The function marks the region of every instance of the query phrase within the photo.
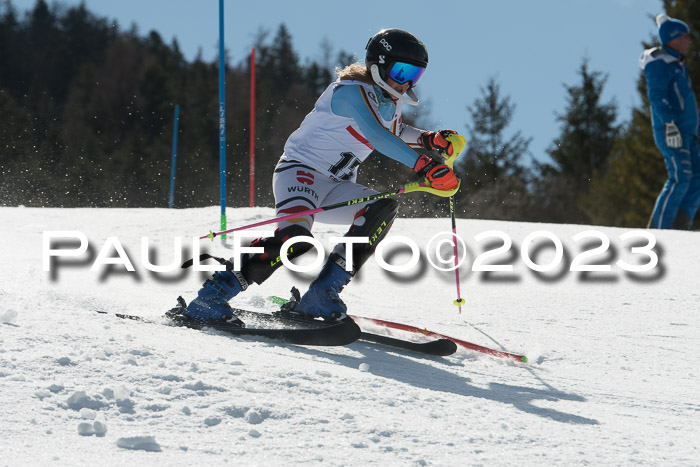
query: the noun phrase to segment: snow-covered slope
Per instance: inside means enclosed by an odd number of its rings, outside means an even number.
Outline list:
[[[468,260],[461,270],[462,295],[467,299],[461,315],[452,303],[456,296],[453,272],[437,272],[427,261],[428,242],[434,234],[450,230],[448,219],[397,220],[390,235],[409,237],[421,247],[421,262],[409,272],[390,275],[372,259],[342,294],[352,313],[416,325],[491,347],[529,354],[530,365],[522,365],[463,350],[447,358],[422,357],[362,342],[336,348],[284,346],[257,339],[236,339],[212,333],[126,321],[98,314],[93,310],[120,311],[156,319],[181,295],[191,300],[206,274],[192,271],[156,273],[147,270],[141,257],[142,237],[148,237],[152,263],[168,264],[177,258],[172,238],[181,236],[185,253],[191,252],[191,238],[217,226],[218,207],[199,209],[52,209],[0,208],[0,299],[0,456],[2,465],[403,465],[550,465],[573,464],[616,465],[698,465],[700,449],[697,433],[700,409],[698,401],[700,266],[698,233],[654,232],[659,265],[645,273],[626,273],[616,263],[619,259],[633,266],[649,262],[649,255],[631,250],[647,242],[642,238],[622,240],[625,229],[458,220],[458,233],[467,243]],[[237,307],[273,310],[270,295],[286,295],[293,284],[304,290],[314,275],[281,270],[262,286],[254,286],[234,300]],[[90,243],[85,255],[59,259],[48,273],[42,269],[42,238],[47,231],[82,231]],[[513,264],[513,272],[472,272],[474,257],[503,245],[494,229],[513,239],[512,247],[484,263]],[[536,273],[521,254],[542,265],[555,260],[553,243],[537,233],[538,245],[522,244],[525,237],[544,229],[563,242],[563,259],[553,271]],[[580,253],[598,247],[601,236],[610,240],[610,248],[582,263],[612,265],[610,272],[571,272],[568,267]],[[105,244],[117,240],[134,266],[134,273],[120,265],[91,267]],[[272,209],[229,209],[229,226],[242,225],[271,217]],[[318,223],[314,233],[328,248],[328,239],[344,230]],[[229,257],[232,250],[217,242],[202,242],[203,251]],[[409,259],[406,248],[385,257],[396,265]],[[601,233],[577,240],[573,237],[591,229]],[[69,250],[78,244],[61,242],[52,247]],[[111,246],[103,254],[118,256]]]

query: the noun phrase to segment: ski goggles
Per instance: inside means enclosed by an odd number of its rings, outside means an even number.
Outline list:
[[[411,87],[416,85],[424,72],[425,68],[402,62],[395,62],[392,67],[389,73],[389,77],[399,84],[403,84],[411,80]]]

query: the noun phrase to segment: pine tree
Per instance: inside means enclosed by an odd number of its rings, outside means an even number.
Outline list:
[[[583,209],[593,224],[642,228],[646,226],[657,196],[665,181],[666,173],[663,160],[656,147],[651,129],[650,113],[643,73],[638,79],[638,87],[643,103],[641,108],[633,109],[631,121],[624,126],[616,139],[605,171],[596,173],[593,178],[589,195],[582,200]]]
[[[481,94],[468,109],[472,123],[467,125],[467,151],[458,159],[456,170],[462,181],[458,205],[465,208],[464,214],[469,216],[496,219],[525,219],[527,210],[523,208],[527,202],[527,181],[528,171],[521,161],[528,153],[528,149],[531,139],[524,138],[519,130],[508,138],[505,130],[510,125],[515,109],[515,104],[511,103],[509,96],[502,97],[499,85],[495,77],[490,77],[486,86],[481,88]]]
[[[607,77],[600,72],[589,72],[588,60],[584,59],[579,71],[581,81],[579,85],[566,86],[567,94],[567,109],[557,117],[561,124],[561,134],[547,151],[555,165],[545,164],[539,166],[538,185],[545,190],[540,190],[544,197],[539,203],[546,220],[552,222],[577,223],[590,223],[590,218],[583,210],[582,201],[589,193],[591,180],[596,173],[605,169],[618,129],[615,123],[617,112],[616,102],[602,103],[601,98]]]

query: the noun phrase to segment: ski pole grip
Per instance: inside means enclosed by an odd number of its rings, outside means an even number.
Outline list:
[[[445,139],[451,143],[453,148],[453,153],[450,157],[445,153],[440,153],[445,159],[445,165],[449,166],[452,170],[455,161],[464,150],[466,146],[466,139],[462,135],[456,134],[449,134]]]

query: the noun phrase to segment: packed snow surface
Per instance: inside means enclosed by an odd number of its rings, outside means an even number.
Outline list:
[[[388,238],[411,238],[419,247],[419,263],[406,272],[389,273],[373,257],[341,294],[353,314],[410,324],[497,349],[528,354],[528,365],[462,349],[450,357],[428,357],[360,341],[344,347],[306,347],[278,344],[258,338],[233,338],[222,334],[125,320],[94,311],[130,313],[158,321],[180,294],[190,301],[209,273],[189,270],[150,271],[147,266],[178,264],[193,253],[192,238],[218,226],[218,208],[184,209],[40,209],[0,207],[0,299],[0,465],[451,465],[698,465],[700,461],[698,382],[700,362],[700,238],[698,233],[643,231],[588,226],[515,223],[458,219],[457,232],[466,243],[467,258],[461,268],[461,292],[466,301],[461,313],[453,303],[457,297],[454,272],[438,272],[428,261],[432,236],[452,230],[449,219],[397,219]],[[237,307],[274,312],[269,296],[288,296],[292,284],[305,291],[315,274],[282,269],[263,285],[254,285],[231,302]],[[272,208],[228,209],[229,228],[271,218]],[[230,239],[198,242],[202,252],[228,257],[234,253]],[[412,251],[398,241],[382,255],[391,264],[408,264]],[[330,238],[345,233],[342,227],[317,224],[313,232],[329,252]],[[571,264],[610,265],[610,271],[571,272]],[[472,271],[475,262],[483,266],[512,265],[512,271]],[[623,271],[650,263],[656,255],[658,263],[647,272]],[[50,260],[51,249],[79,254]],[[438,252],[449,263],[451,250],[443,245]],[[392,332],[393,336],[418,340],[426,337]],[[657,244],[650,247],[644,233],[651,233]],[[64,232],[49,242],[47,232]],[[84,233],[84,253],[76,232]],[[298,265],[313,263],[311,253]]]

